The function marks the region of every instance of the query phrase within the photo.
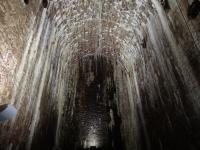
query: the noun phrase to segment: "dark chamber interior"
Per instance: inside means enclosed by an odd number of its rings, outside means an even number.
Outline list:
[[[116,89],[114,81],[114,69],[111,61],[103,57],[93,56],[88,56],[83,58],[79,62],[79,73],[77,85],[77,90],[75,102],[75,111],[72,118],[72,124],[69,125],[70,135],[76,135],[70,141],[66,140],[66,146],[70,149],[95,149],[95,147],[99,149],[118,150],[124,149],[120,131],[121,118],[118,112],[116,103],[114,97],[116,93]],[[115,125],[111,127],[111,122],[114,121]]]
[[[4,120],[0,122],[0,150],[137,150],[200,150],[200,0],[0,0],[0,117],[4,116]],[[8,112],[16,108],[14,117]]]
[[[60,142],[56,149],[61,150],[67,149],[72,150],[90,150],[94,149],[105,150],[127,150],[125,143],[127,139],[122,131],[129,132],[130,128],[122,129],[122,116],[119,112],[118,108],[116,94],[117,96],[117,83],[114,77],[114,63],[116,63],[107,58],[98,56],[90,55],[79,60],[78,65],[78,75],[75,98],[74,102],[70,96],[66,96],[67,100],[64,109],[63,120],[61,128],[61,133]],[[138,129],[139,133],[138,139],[136,139],[139,146],[137,148],[141,150],[146,150],[150,149],[157,150],[175,150],[179,149],[184,150],[198,150],[200,147],[199,142],[200,136],[200,122],[193,108],[189,107],[189,106],[193,105],[186,100],[184,93],[184,89],[181,85],[180,76],[175,72],[178,87],[177,88],[180,92],[182,99],[181,105],[177,105],[176,101],[169,101],[169,97],[173,98],[174,95],[166,91],[166,87],[163,87],[163,83],[161,79],[159,85],[162,88],[160,97],[154,97],[155,101],[155,107],[153,107],[148,103],[151,101],[149,96],[144,90],[141,98],[145,100],[141,104],[145,107],[141,110],[140,104],[136,106],[137,112]],[[51,125],[45,135],[43,130],[43,134],[35,133],[39,137],[35,137],[32,145],[32,149],[52,149],[54,144],[53,141],[56,126],[52,126],[56,122],[52,119],[51,122],[47,123]],[[130,105],[126,103],[127,99],[124,97],[118,101],[123,101],[125,106],[126,116],[129,117],[129,113]],[[145,119],[146,123],[144,126],[142,118]],[[43,128],[47,128],[47,124],[45,123]],[[123,89],[126,96],[126,89]],[[142,111],[143,115],[139,114]]]
[[[114,81],[114,67],[113,61],[107,58],[100,56],[96,56],[90,55],[79,60],[77,69],[78,75],[75,98],[72,98],[69,93],[65,93],[66,98],[65,102],[63,109],[63,113],[61,123],[61,129],[59,141],[59,145],[55,147],[54,141],[56,129],[56,114],[58,113],[52,110],[51,115],[47,114],[44,109],[47,109],[47,105],[45,103],[45,99],[43,101],[41,110],[42,110],[40,126],[38,128],[35,134],[31,148],[32,150],[39,149],[50,149],[54,148],[60,150],[68,149],[71,150],[97,149],[114,150],[125,150],[124,142],[122,138],[121,131],[121,115],[117,107],[116,100],[116,84]],[[50,95],[44,95],[44,98],[51,98]],[[66,79],[67,82],[70,82],[69,79]]]

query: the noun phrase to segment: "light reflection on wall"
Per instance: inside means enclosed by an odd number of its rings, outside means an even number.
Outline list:
[[[9,90],[13,83],[13,77],[15,69],[17,62],[16,57],[15,59],[13,52],[12,54],[12,50],[6,50],[1,52],[0,53],[0,104],[5,103],[3,102],[4,98],[8,103],[7,97],[9,96]]]
[[[82,147],[87,148],[94,147],[98,148],[100,145],[99,138],[96,130],[93,125],[92,127],[91,125],[88,135],[87,134],[86,138],[84,142],[84,146]]]
[[[93,135],[89,135],[85,141],[84,142],[84,148],[89,148],[95,146],[97,148],[100,146],[98,141],[98,137],[94,134]]]

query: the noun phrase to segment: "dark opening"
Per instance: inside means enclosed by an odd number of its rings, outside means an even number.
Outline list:
[[[29,0],[24,0],[24,2],[27,6],[29,4]]]
[[[46,8],[47,8],[48,4],[48,0],[43,0],[42,3],[43,7]]]
[[[145,42],[147,42],[145,37],[144,39],[143,37],[142,42],[141,44],[143,48],[147,48],[147,43]]]
[[[194,19],[198,16],[200,9],[200,1],[199,0],[195,0],[188,8],[188,15],[189,19]]]
[[[114,97],[116,90],[114,79],[114,68],[111,61],[106,59],[102,57],[96,58],[94,56],[90,56],[85,58],[79,62],[79,77],[78,81],[76,98],[75,103],[75,110],[74,114],[72,118],[72,123],[70,123],[68,127],[73,134],[65,133],[66,136],[76,135],[74,138],[67,138],[62,145],[62,142],[60,148],[64,148],[68,147],[69,150],[75,149],[76,150],[102,150],[100,149],[109,150],[125,150],[120,131],[121,119],[120,115],[117,110],[116,101],[115,103]],[[112,119],[116,123],[110,130],[109,125]],[[113,118],[109,115],[111,110],[113,113]]]
[[[96,146],[92,146],[91,145],[90,150],[96,150]]]
[[[160,0],[161,5],[162,5],[165,10],[170,9],[170,7],[168,1],[169,0]]]

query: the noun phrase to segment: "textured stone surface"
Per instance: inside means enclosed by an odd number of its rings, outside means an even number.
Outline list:
[[[34,14],[34,12],[36,12],[35,4],[30,4],[26,6],[23,1],[24,0],[0,0],[0,71],[0,103],[4,103],[9,101],[10,89],[13,85],[13,78],[15,69],[17,64],[20,60],[23,53],[23,48],[25,44],[25,38],[30,35],[26,33],[29,32],[28,27],[31,23],[31,17],[33,20]]]
[[[1,124],[0,148],[5,149],[19,150],[28,149],[71,149],[76,149],[80,146],[104,146],[109,149],[130,150],[175,150],[179,149],[186,150],[198,150],[200,146],[200,102],[200,32],[200,16],[194,19],[188,19],[187,12],[190,1],[184,0],[168,0],[169,7],[164,9],[158,0],[107,0],[99,1],[93,0],[89,1],[83,0],[53,0],[48,3],[47,9],[42,7],[41,2],[35,4],[32,0],[28,10],[15,9],[21,11],[14,13],[23,18],[24,23],[14,24],[24,29],[18,30],[21,39],[13,40],[13,44],[19,42],[16,47],[17,56],[12,49],[11,56],[20,61],[15,62],[10,58],[8,62],[17,66],[16,73],[9,68],[10,74],[9,81],[14,75],[14,85],[8,92],[12,91],[8,101],[15,105],[19,112],[14,120]],[[13,36],[10,30],[4,40],[8,39],[8,35]],[[26,11],[34,12],[27,15]],[[105,120],[100,124],[99,119]],[[106,144],[107,139],[111,140]]]

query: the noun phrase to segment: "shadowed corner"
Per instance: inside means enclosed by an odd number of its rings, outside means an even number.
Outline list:
[[[17,111],[15,107],[9,104],[2,104],[4,105],[0,105],[0,122],[3,122],[4,121],[13,119],[16,115]]]

